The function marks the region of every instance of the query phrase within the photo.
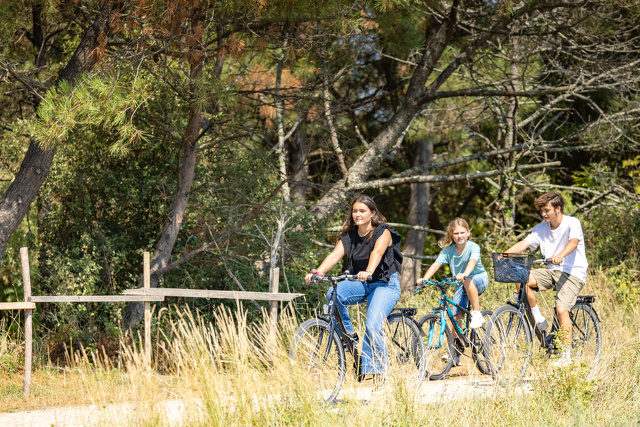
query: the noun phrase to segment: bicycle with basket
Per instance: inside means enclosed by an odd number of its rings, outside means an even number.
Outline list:
[[[548,357],[559,353],[560,329],[555,309],[550,332],[542,331],[535,327],[536,323],[526,295],[526,287],[532,266],[538,264],[550,265],[552,260],[544,258],[535,260],[533,254],[524,255],[505,253],[493,253],[494,279],[498,282],[520,284],[520,289],[515,295],[515,301],[510,301],[495,310],[487,326],[485,347],[487,361],[492,375],[496,377],[520,379],[524,376],[533,358],[533,335],[537,338],[544,355]],[[572,327],[571,352],[574,363],[593,369],[599,357],[602,344],[601,330],[599,318],[593,306],[595,296],[580,295],[570,312],[570,316]]]

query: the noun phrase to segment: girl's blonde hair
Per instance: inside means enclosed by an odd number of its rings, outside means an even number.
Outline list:
[[[464,228],[468,231],[470,231],[470,228],[466,220],[461,218],[457,217],[450,222],[447,227],[446,231],[446,235],[438,241],[439,247],[443,249],[453,243],[453,232],[456,227],[460,226]]]

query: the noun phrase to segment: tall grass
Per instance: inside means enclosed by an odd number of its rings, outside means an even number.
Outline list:
[[[602,277],[591,277],[593,291],[598,297],[596,306],[603,322],[603,351],[598,367],[591,373],[581,367],[553,370],[546,365],[535,367],[536,376],[527,389],[491,382],[490,377],[482,377],[487,384],[461,399],[425,399],[422,391],[394,379],[378,394],[367,393],[364,400],[352,394],[339,404],[327,405],[320,396],[321,392],[311,379],[292,366],[288,356],[289,342],[299,323],[291,313],[284,312],[276,329],[268,322],[250,324],[242,310],[235,312],[222,308],[216,312],[211,323],[204,322],[196,313],[178,311],[171,319],[165,310],[159,314],[166,327],[155,336],[153,361],[150,366],[142,348],[136,345],[123,344],[121,361],[115,365],[100,353],[76,353],[70,357],[64,374],[74,385],[66,389],[82,395],[76,402],[85,401],[104,409],[99,418],[87,418],[87,424],[108,425],[192,425],[196,426],[251,425],[488,425],[627,425],[640,423],[640,316],[633,307],[621,304],[609,294]],[[372,387],[366,383],[357,387]]]

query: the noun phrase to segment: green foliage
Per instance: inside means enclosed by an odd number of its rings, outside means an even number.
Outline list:
[[[589,253],[593,264],[606,268],[619,266],[624,263],[630,270],[640,270],[640,209],[629,203],[624,206],[616,207],[602,207],[590,214],[588,219],[583,226],[586,241],[589,248]]]
[[[81,82],[72,86],[70,82],[63,81],[56,87],[48,91],[38,110],[39,121],[35,122],[31,130],[36,139],[46,146],[66,140],[78,126],[100,127],[119,136],[109,149],[112,155],[122,156],[128,153],[132,145],[144,138],[142,132],[133,125],[132,116],[150,94],[150,89],[145,78],[135,78],[131,80],[110,81],[103,76],[97,76],[80,78]]]
[[[597,390],[598,385],[598,381],[588,378],[588,369],[584,366],[572,367],[553,370],[549,375],[538,381],[534,382],[533,391],[534,395],[533,399],[540,402],[540,404],[549,405],[557,411],[561,413],[569,413],[583,410],[589,405]]]
[[[5,319],[0,319],[0,377],[7,376],[15,373],[24,366],[24,347],[20,343],[20,334],[10,332],[12,328],[7,326],[7,323]],[[17,326],[15,321],[9,324]]]

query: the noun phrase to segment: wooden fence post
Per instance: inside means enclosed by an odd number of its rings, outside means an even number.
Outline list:
[[[32,363],[32,356],[33,346],[32,344],[33,310],[28,308],[25,312],[25,352],[24,375],[24,384],[23,389],[25,398],[28,398],[30,394]],[[28,250],[25,246],[20,249],[24,295],[24,302],[31,302],[31,289]]]
[[[144,327],[145,353],[146,361],[150,368],[151,364],[151,312],[150,308],[151,304],[149,301],[144,301]],[[143,273],[144,277],[143,282],[144,289],[150,289],[150,252],[144,252],[143,257]]]
[[[275,267],[270,270],[270,275],[271,293],[279,293],[279,268]],[[277,300],[271,300],[270,303],[270,317],[274,327],[277,322],[278,307],[279,303]]]

